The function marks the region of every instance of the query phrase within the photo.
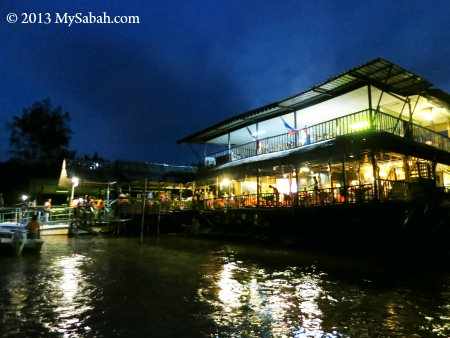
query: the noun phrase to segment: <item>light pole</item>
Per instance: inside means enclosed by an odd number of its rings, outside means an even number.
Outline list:
[[[72,205],[74,198],[74,194],[75,186],[76,188],[79,184],[79,178],[75,177],[72,177],[71,182],[72,180],[72,186],[70,202]]]
[[[107,195],[106,206],[109,207],[110,191],[110,186],[111,184],[115,184],[118,182],[114,181],[112,182],[108,182],[107,189]]]

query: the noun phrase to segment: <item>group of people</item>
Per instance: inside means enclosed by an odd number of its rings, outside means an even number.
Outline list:
[[[214,194],[212,190],[203,190],[205,191],[199,190],[194,191],[192,198],[194,207],[197,207],[203,204],[203,207],[207,209],[214,209],[215,206],[219,208],[224,208],[222,207],[230,206],[235,204],[236,200],[234,193],[231,193],[229,196],[227,192],[222,193],[220,198],[215,199]],[[216,206],[214,203],[216,199]]]
[[[94,197],[86,195],[86,196],[82,197],[82,196],[73,199],[70,206],[74,208],[89,206],[93,208],[103,209],[105,207],[105,203],[103,199],[102,198],[96,199]]]
[[[104,209],[105,211],[105,202],[102,198],[96,199],[94,197],[86,195],[85,197],[81,196],[72,200],[70,204],[74,211],[74,216],[78,218],[97,218],[101,216]]]

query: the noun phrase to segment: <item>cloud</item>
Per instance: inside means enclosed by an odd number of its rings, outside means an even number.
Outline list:
[[[102,157],[168,162],[187,162],[191,155],[175,143],[176,140],[229,117],[300,92],[339,73],[377,57],[383,57],[426,78],[442,89],[450,91],[450,84],[447,75],[449,71],[450,45],[446,44],[448,22],[445,11],[437,9],[448,0],[438,0],[438,5],[414,1],[399,1],[395,3],[385,0],[374,2],[347,1],[333,2],[319,0],[315,2],[287,1],[283,6],[271,1],[153,1],[149,3],[132,0],[112,4],[79,0],[75,3],[58,2],[59,9],[68,11],[89,10],[131,15],[140,14],[140,25],[80,25],[72,27],[36,25],[1,25],[0,38],[7,48],[0,49],[0,59],[5,63],[0,88],[4,94],[0,99],[0,119],[9,119],[34,101],[48,97],[72,114],[73,146],[80,155],[98,152]],[[2,3],[5,10],[56,10],[55,4],[47,1],[37,1],[29,4],[7,1]]]

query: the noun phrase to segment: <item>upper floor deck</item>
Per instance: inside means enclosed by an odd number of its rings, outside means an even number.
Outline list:
[[[261,155],[282,152],[288,150],[298,149],[322,142],[335,139],[341,136],[349,135],[369,131],[383,131],[422,144],[433,147],[442,151],[448,152],[450,157],[450,138],[432,130],[399,118],[383,112],[368,109],[306,127],[274,136],[254,140],[254,141],[239,145],[230,145],[227,149],[209,154],[205,158],[205,166],[218,166],[223,164]]]

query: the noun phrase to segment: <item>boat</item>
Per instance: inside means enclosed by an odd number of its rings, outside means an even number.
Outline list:
[[[94,235],[109,234],[114,232],[117,228],[118,224],[125,222],[126,220],[115,217],[109,209],[102,213],[96,214],[88,206],[80,207],[75,210],[69,207],[53,207],[48,221],[45,221],[40,217],[42,209],[38,207],[21,206],[12,208],[3,208],[0,214],[0,225],[4,224],[8,226],[15,225],[25,228],[28,223],[34,215],[38,215],[38,218],[41,225],[40,232],[41,237],[59,235],[63,235],[71,237],[76,236],[89,234]]]
[[[40,232],[41,236],[58,235],[68,235],[68,231],[72,217],[70,212],[70,208],[64,207],[57,207],[52,210],[51,218],[47,221],[44,221],[40,216],[42,210],[38,207],[31,207],[20,205],[19,206],[8,208],[3,208],[0,214],[0,221],[13,224],[15,223],[25,227],[34,215],[38,215],[39,221],[41,225],[41,229]]]
[[[41,225],[41,236],[58,235],[68,235],[68,231],[70,226],[70,221],[68,220],[66,221],[56,221],[42,222]]]
[[[31,252],[38,253],[41,249],[44,242],[41,238],[35,239],[27,238],[27,231],[24,225],[19,223],[11,222],[2,222],[0,225],[0,249],[5,252],[14,253],[12,254],[20,255],[24,252]]]
[[[130,219],[113,218],[115,219],[95,220],[89,220],[77,219],[73,220],[68,230],[68,236],[71,237],[76,237],[76,236],[89,234],[94,235],[103,235],[116,233],[118,228],[120,224],[127,222]]]
[[[120,225],[130,220],[116,217],[110,209],[106,208],[103,212],[96,214],[91,207],[87,206],[79,207],[70,223],[68,235],[70,237],[74,237],[87,234],[96,235],[101,235],[117,233]]]

